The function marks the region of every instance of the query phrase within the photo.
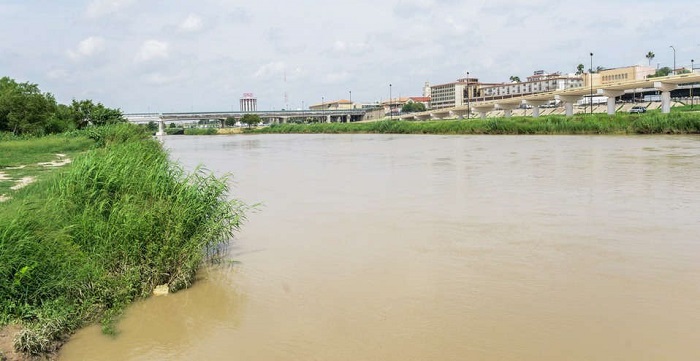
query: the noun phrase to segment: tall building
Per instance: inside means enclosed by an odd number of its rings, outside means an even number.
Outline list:
[[[242,98],[240,98],[240,111],[243,112],[256,112],[257,110],[257,100],[254,96],[253,93],[244,93]]]
[[[430,104],[432,109],[436,109],[458,107],[466,104],[469,99],[474,99],[480,81],[476,78],[462,78],[454,82],[445,84],[430,86]]]

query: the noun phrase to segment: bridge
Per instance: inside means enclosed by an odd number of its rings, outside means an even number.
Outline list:
[[[346,123],[370,120],[380,119],[384,117],[384,112],[383,108],[364,108],[362,109],[330,110],[289,110],[244,112],[240,111],[216,112],[193,112],[171,113],[136,113],[124,114],[124,116],[129,122],[138,123],[144,123],[155,122],[159,123],[159,133],[164,133],[165,122],[175,122],[207,120],[214,120],[222,123],[227,119],[232,118],[238,121],[246,114],[256,114],[267,123],[286,123],[291,120],[322,122],[332,123],[333,122],[342,122]]]
[[[524,104],[532,107],[532,117],[539,117],[541,107],[553,101],[558,101],[564,104],[566,116],[570,117],[574,115],[573,105],[587,96],[602,96],[607,97],[607,113],[611,115],[615,113],[616,109],[615,98],[627,93],[639,92],[639,88],[646,91],[657,91],[661,93],[661,113],[669,113],[671,108],[671,91],[683,88],[692,89],[695,83],[700,83],[700,74],[695,72],[641,80],[608,83],[592,87],[588,86],[551,92],[546,92],[493,100],[473,100],[467,105],[456,107],[432,110],[424,112],[401,115],[399,119],[411,120],[452,119],[457,118],[461,119],[473,112],[478,112],[483,120],[487,113],[496,110],[502,110],[505,117],[511,117],[512,111]]]

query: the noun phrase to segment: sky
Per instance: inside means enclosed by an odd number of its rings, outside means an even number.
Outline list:
[[[672,67],[675,47],[677,67],[690,66],[690,59],[700,60],[700,7],[695,0],[591,0],[587,1],[537,0],[357,0],[347,1],[313,0],[296,1],[184,0],[0,0],[0,75],[39,85],[42,91],[51,93],[63,104],[75,99],[89,99],[128,113],[153,112],[226,111],[239,110],[239,98],[245,93],[254,93],[258,100],[258,110],[298,109],[324,101],[343,99],[371,103],[399,96],[420,96],[426,81],[433,85],[447,83],[466,76],[466,72],[484,82],[504,82],[514,75],[523,79],[536,71],[573,73],[580,62],[588,69],[593,51],[593,66],[610,68],[649,63],[645,56],[650,51],[656,53],[651,65]]]

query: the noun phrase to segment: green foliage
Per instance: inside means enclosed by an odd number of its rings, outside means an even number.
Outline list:
[[[228,127],[232,127],[235,126],[236,122],[236,119],[233,117],[227,117],[224,121],[224,125]]]
[[[651,75],[648,76],[648,78],[658,77],[662,77],[667,76],[671,74],[673,70],[669,67],[663,67],[661,68],[656,70],[655,74]]]
[[[402,107],[401,111],[402,113],[406,113],[419,112],[426,111],[426,108],[424,104],[419,102],[408,102]]]
[[[8,77],[2,77],[0,81],[0,132],[9,131],[16,135],[23,134],[31,134],[40,135],[48,133],[58,133],[84,127],[88,125],[101,125],[112,124],[125,121],[120,110],[107,108],[100,103],[94,105],[91,100],[73,101],[70,106],[57,104],[55,98],[49,93],[42,93],[36,84],[26,83],[18,83]]]
[[[25,139],[15,139],[0,142],[0,169],[8,167],[15,167],[45,161],[52,160],[55,153],[66,153],[70,154],[88,149],[94,145],[94,141],[90,139],[85,135],[60,134],[42,137]],[[47,155],[51,155],[51,159],[46,159]]]
[[[644,56],[648,59],[648,63],[650,67],[651,66],[651,62],[655,57],[655,56],[654,52],[650,51]]]
[[[0,319],[24,323],[25,329],[15,341],[15,347],[23,352],[34,354],[53,351],[60,340],[82,324],[101,318],[109,330],[121,310],[134,299],[149,295],[157,284],[167,284],[172,292],[189,286],[202,263],[218,256],[242,220],[244,205],[227,199],[227,182],[198,170],[189,175],[169,161],[161,146],[139,127],[125,124],[81,131],[104,145],[76,157],[71,166],[53,173],[47,180],[21,190],[14,199],[0,205]]]
[[[509,78],[511,82],[519,83],[521,82],[521,78],[520,80],[519,76],[510,76],[510,78]]]
[[[158,131],[158,124],[154,121],[149,121],[146,126],[146,127],[150,132],[154,132],[153,133]]]
[[[584,72],[585,66],[582,64],[578,64],[577,68],[576,68],[577,70],[575,74],[578,75],[582,75]]]
[[[242,124],[246,124],[249,128],[262,122],[262,120],[259,115],[250,113],[246,113],[240,120]]]
[[[303,125],[299,124],[275,124],[266,128],[247,131],[255,133],[381,133],[404,134],[638,134],[700,134],[700,115],[692,112],[677,112],[669,114],[662,114],[658,112],[649,112],[642,114],[618,114],[611,117],[606,114],[586,115],[579,115],[569,118],[561,115],[536,118],[524,117],[478,119],[466,121],[451,120],[439,121],[392,121],[387,121],[364,123],[327,123]]]
[[[15,134],[28,133],[44,133],[44,125],[48,120],[50,115],[54,113],[57,105],[53,96],[48,93],[42,93],[36,84],[24,83],[18,83],[8,77],[0,78],[0,131],[10,131]]]
[[[187,135],[213,135],[218,134],[218,132],[216,128],[186,128],[188,129],[184,129],[184,134]]]
[[[165,131],[167,135],[180,135],[185,134],[184,131],[186,130],[183,128],[179,128],[169,127],[171,128],[166,128]]]

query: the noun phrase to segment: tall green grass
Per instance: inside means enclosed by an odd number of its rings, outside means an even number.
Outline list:
[[[184,134],[187,135],[213,135],[218,134],[218,132],[216,128],[188,128],[184,129]]]
[[[71,166],[54,174],[45,181],[19,191],[15,199],[0,206],[0,323],[21,322],[25,328],[15,341],[15,348],[30,355],[53,351],[65,336],[87,322],[102,320],[105,330],[110,330],[115,316],[131,301],[149,295],[156,285],[165,284],[173,291],[187,287],[192,283],[196,270],[206,261],[216,258],[244,217],[244,207],[240,202],[227,200],[227,181],[210,175],[200,169],[189,175],[169,161],[160,144],[134,126],[120,125],[93,130],[90,136],[103,146],[77,157]]]
[[[377,133],[404,134],[700,134],[700,113],[682,112],[663,114],[655,111],[644,114],[617,114],[611,117],[606,114],[578,115],[572,117],[558,116],[544,116],[539,118],[523,117],[433,121],[385,121],[366,123],[350,123],[278,124],[259,129],[246,130],[247,133]]]

